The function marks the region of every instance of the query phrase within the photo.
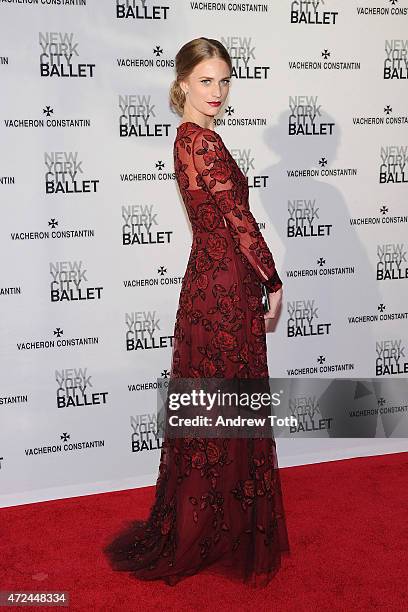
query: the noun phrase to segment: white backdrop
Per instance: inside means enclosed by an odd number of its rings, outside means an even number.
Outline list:
[[[270,376],[400,378],[407,374],[407,184],[408,180],[407,3],[321,2],[214,3],[178,1],[169,3],[94,1],[82,2],[3,2],[0,7],[1,262],[0,291],[1,324],[0,399],[0,502],[1,506],[155,484],[161,441],[154,434],[157,380],[169,376],[172,337],[180,287],[191,245],[191,233],[173,175],[173,142],[180,119],[168,107],[168,89],[174,77],[174,56],[183,43],[200,35],[221,40],[235,60],[230,96],[215,128],[249,177],[251,208],[274,255],[284,286],[284,304],[277,329],[267,337]],[[367,426],[366,438],[330,438],[330,431],[278,440],[280,466],[406,450],[406,405],[387,396],[380,401],[395,414],[390,428],[380,419]],[[130,347],[132,324],[140,343]],[[359,418],[358,431],[365,431],[365,417]]]

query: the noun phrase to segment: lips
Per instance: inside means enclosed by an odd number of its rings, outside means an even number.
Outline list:
[[[210,106],[214,106],[216,107],[220,106],[221,102],[208,102],[208,104],[212,105]]]

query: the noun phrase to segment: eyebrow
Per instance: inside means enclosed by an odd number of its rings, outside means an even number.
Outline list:
[[[203,75],[204,76],[198,77],[201,78],[211,79],[214,77],[211,77]],[[224,77],[222,77],[224,78],[220,80],[222,80],[226,78],[231,78],[231,76],[229,75]]]

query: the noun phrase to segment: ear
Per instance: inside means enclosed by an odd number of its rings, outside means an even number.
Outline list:
[[[179,84],[181,88],[185,95],[188,90],[188,87],[186,83],[184,82],[186,81],[179,81]]]

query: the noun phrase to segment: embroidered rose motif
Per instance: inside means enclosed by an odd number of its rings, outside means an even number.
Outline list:
[[[210,176],[217,181],[225,183],[230,178],[231,172],[228,164],[224,161],[216,159],[210,172]]]
[[[206,251],[202,250],[200,250],[197,254],[195,260],[195,265],[197,272],[201,273],[202,272],[208,271],[212,267],[212,263],[210,258]]]
[[[219,191],[216,195],[217,202],[223,214],[227,214],[234,210],[236,206],[235,201],[233,194],[229,191]]]
[[[232,334],[225,331],[220,331],[215,334],[214,342],[215,346],[219,348],[222,351],[230,351],[234,349],[237,345],[237,341],[236,337]]]
[[[208,238],[206,246],[206,250],[211,259],[216,260],[221,260],[225,255],[227,248],[227,243],[226,239],[222,236],[218,234],[211,234]]]
[[[208,284],[208,278],[207,274],[203,273],[199,275],[197,279],[197,287],[203,290],[207,288]]]
[[[206,453],[200,450],[196,450],[193,454],[191,458],[191,463],[193,468],[200,469],[204,466],[207,460]]]
[[[255,495],[255,489],[254,482],[252,479],[248,479],[244,481],[243,485],[243,489],[245,497],[253,498]]]
[[[220,450],[216,444],[212,441],[209,441],[206,449],[207,459],[208,457],[208,462],[212,465],[218,462],[220,457]]]
[[[219,226],[221,218],[220,214],[217,210],[213,204],[203,204],[197,207],[197,219],[203,229],[208,231],[212,231]]]
[[[208,151],[204,152],[203,157],[205,165],[208,166],[214,163],[217,159],[217,152],[214,150],[206,150]]]
[[[215,365],[211,360],[206,357],[202,361],[200,365],[201,365],[201,371],[203,376],[206,377],[210,377],[214,376],[217,370],[216,366]]]
[[[192,298],[190,294],[185,292],[182,292],[180,296],[179,305],[180,305],[180,309],[186,311],[184,312],[189,312],[192,310],[193,304]]]
[[[231,297],[227,295],[223,295],[225,296],[220,296],[217,301],[217,305],[220,311],[224,314],[228,316],[230,315],[234,308],[234,303]]]

